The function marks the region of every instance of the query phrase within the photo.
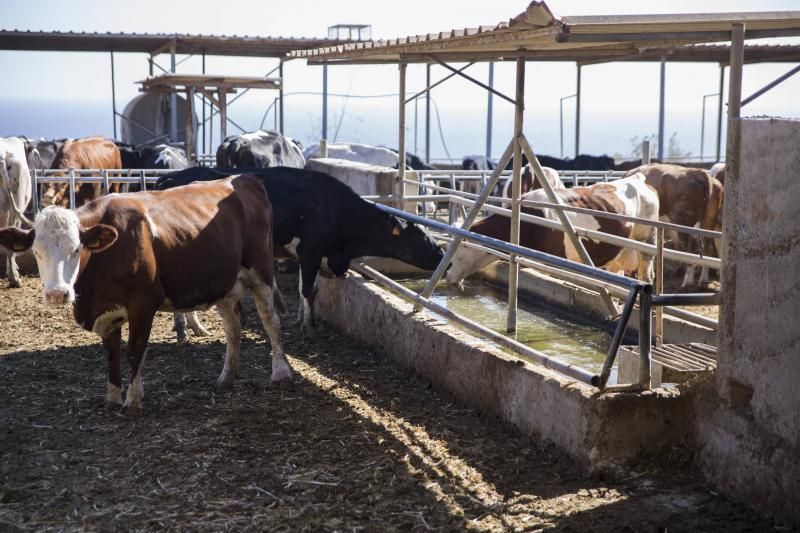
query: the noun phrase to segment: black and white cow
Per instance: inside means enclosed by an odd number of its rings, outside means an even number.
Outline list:
[[[264,184],[273,206],[274,242],[276,246],[285,246],[295,241],[301,269],[300,288],[302,299],[298,313],[298,320],[308,332],[313,328],[313,309],[314,285],[323,258],[327,258],[327,264],[334,275],[341,276],[347,271],[351,259],[364,256],[373,256],[394,258],[423,269],[434,270],[443,257],[443,251],[428,234],[416,225],[386,213],[361,198],[346,185],[327,174],[308,170],[280,167],[264,169],[248,169],[246,173],[258,176]],[[218,179],[238,172],[198,167],[194,167],[163,176],[158,182],[157,188],[166,189],[196,181]]]
[[[228,136],[217,149],[216,156],[216,165],[220,168],[269,168],[279,166],[302,168],[306,165],[301,146],[293,140],[275,131],[259,130],[239,135]]]
[[[24,142],[27,162],[29,169],[34,169],[45,170],[51,168],[57,154],[61,148],[68,139],[61,139],[49,141],[42,139],[35,140],[31,139],[25,139]]]

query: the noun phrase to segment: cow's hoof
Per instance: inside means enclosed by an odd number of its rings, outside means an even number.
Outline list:
[[[20,281],[10,280],[8,284],[9,288],[21,288],[21,283],[19,282]]]
[[[273,370],[271,377],[271,383],[276,384],[286,382],[291,382],[292,378],[292,374],[291,369],[287,366],[288,367]]]
[[[201,337],[210,336],[210,332],[204,328],[203,327],[199,327],[197,328],[192,328],[192,332],[194,336]]]
[[[114,412],[119,410],[122,408],[122,404],[120,403],[110,401],[106,401],[105,403],[105,407],[106,411],[110,412]]]
[[[132,417],[138,417],[141,415],[142,411],[141,405],[130,404],[123,406],[122,411],[125,416]]]
[[[216,384],[216,390],[229,390],[233,388],[234,382],[236,377],[234,373],[223,372],[219,377]]]
[[[335,276],[336,278],[335,274],[328,266],[323,264],[322,266],[321,264],[319,271],[319,275],[327,279],[333,279]]]

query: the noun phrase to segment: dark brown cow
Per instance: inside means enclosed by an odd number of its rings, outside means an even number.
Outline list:
[[[102,137],[90,137],[81,139],[65,141],[57,153],[52,165],[52,169],[118,169],[122,168],[120,151],[113,141]],[[69,208],[69,186],[65,184],[51,184],[43,190],[42,206],[55,205]],[[100,188],[98,184],[81,184],[76,192],[76,208],[99,196]]]
[[[669,164],[649,164],[630,171],[626,176],[641,171],[646,177],[646,182],[658,192],[660,203],[659,214],[662,220],[681,225],[715,231],[721,231],[722,217],[723,185],[716,179],[710,176],[706,170]],[[684,233],[672,237],[677,249],[685,251],[696,251],[699,247],[700,241]],[[688,267],[682,284],[683,288],[693,284],[694,268]],[[704,250],[707,254],[712,251],[715,243],[719,248],[719,244],[707,238],[704,242]],[[704,268],[701,277],[701,283],[708,280],[708,270]]]
[[[187,311],[216,305],[223,318],[227,343],[225,364],[217,386],[231,386],[237,374],[242,321],[236,308],[246,288],[253,292],[259,316],[272,344],[272,381],[288,380],[292,373],[285,359],[279,336],[280,321],[274,309],[272,230],[272,207],[260,179],[245,175],[155,192],[143,192],[102,197],[74,211],[51,205],[38,216],[33,230],[24,231],[14,228],[0,229],[0,244],[15,252],[33,248],[43,283],[45,303],[56,305],[72,303],[76,321],[85,329],[100,335],[108,358],[107,406],[114,407],[122,405],[120,365],[121,326],[129,321],[128,359],[131,367],[131,380],[124,406],[131,415],[140,413],[143,393],[142,368],[155,311]]]

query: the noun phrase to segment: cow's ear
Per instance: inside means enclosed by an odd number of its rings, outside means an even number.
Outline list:
[[[11,252],[16,253],[27,251],[32,245],[35,237],[35,233],[33,229],[26,231],[14,227],[0,228],[0,246]]]
[[[117,240],[118,236],[117,230],[111,226],[103,224],[98,224],[88,229],[80,231],[80,241],[86,249],[93,253],[98,253],[106,250]]]
[[[399,237],[404,227],[404,225],[402,221],[396,217],[392,216],[390,219],[390,224],[393,237]]]

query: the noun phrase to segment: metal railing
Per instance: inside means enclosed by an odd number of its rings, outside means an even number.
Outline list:
[[[413,292],[387,277],[363,265],[356,266],[355,270],[373,279],[414,302],[454,321],[522,355],[584,383],[608,390],[643,390],[650,387],[650,357],[652,308],[679,305],[712,305],[718,302],[718,296],[707,294],[653,294],[653,285],[591,266],[491,238],[436,220],[384,205],[375,203],[378,209],[424,226],[438,233],[440,238],[462,237],[468,246],[477,247],[506,260],[511,256],[521,265],[537,268],[597,287],[606,287],[625,301],[601,373],[595,374],[540,352],[461,316]],[[33,209],[39,211],[38,185],[61,182],[70,186],[70,207],[75,207],[75,187],[85,183],[101,185],[102,193],[109,193],[113,184],[137,184],[144,190],[150,189],[161,176],[174,171],[170,169],[118,169],[112,170],[96,169],[64,170],[34,170],[31,178],[34,186]],[[610,372],[636,302],[639,308],[639,352],[641,360],[639,382],[628,386],[606,387]],[[443,194],[405,195],[404,202],[423,204],[431,200],[472,206],[476,195],[428,183],[426,178],[444,180],[455,187],[459,178],[486,182],[485,176],[490,171],[431,171],[417,172],[420,181],[405,181]],[[672,250],[663,250],[663,238],[655,246],[583,228],[575,228],[579,235],[630,248],[652,255],[661,254],[667,259],[719,269],[719,260]],[[628,217],[557,204],[521,201],[522,205],[588,213],[654,226],[662,236],[665,229],[672,229],[707,238],[719,237],[719,233],[633,217]],[[614,173],[593,171],[579,172],[570,171],[562,174],[562,179],[588,179],[597,181],[617,178]],[[712,321],[684,310],[667,307],[666,313],[710,326]],[[522,213],[521,220],[556,229],[564,229],[559,222]],[[510,210],[486,203],[483,210],[510,217]],[[394,195],[364,198],[380,202],[397,201]],[[505,198],[489,197],[495,202],[510,201]],[[657,322],[656,332],[661,332]]]

